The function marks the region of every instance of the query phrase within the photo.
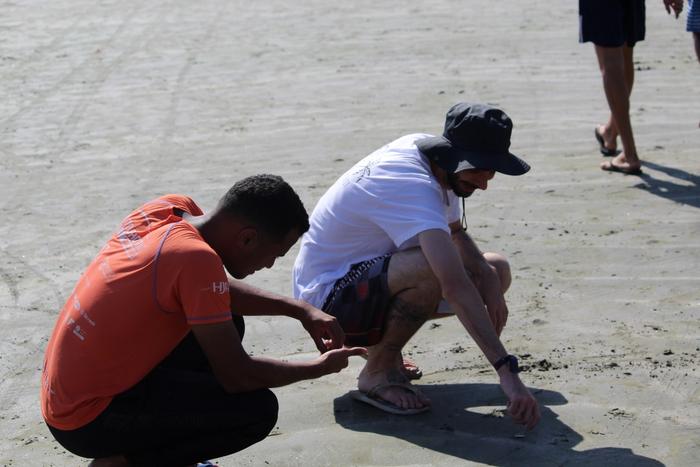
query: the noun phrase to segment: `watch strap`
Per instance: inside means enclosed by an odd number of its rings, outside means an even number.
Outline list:
[[[507,363],[510,373],[516,373],[520,372],[520,370],[517,357],[509,354],[503,357],[497,361],[493,364],[494,368],[497,370]]]

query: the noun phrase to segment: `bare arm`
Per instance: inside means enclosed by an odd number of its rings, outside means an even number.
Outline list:
[[[455,311],[459,319],[491,364],[508,354],[500,340],[479,293],[467,275],[457,247],[446,232],[435,229],[419,233],[420,246],[433,272],[441,285],[443,296]],[[516,422],[526,425],[529,430],[539,422],[540,414],[537,402],[521,381],[518,375],[510,372],[505,364],[498,371],[500,385],[509,400],[508,410]]]
[[[229,291],[231,295],[232,307],[238,314],[247,315],[271,315],[282,315],[297,319],[300,319],[310,305],[302,301],[263,290],[250,285],[238,280],[229,279]]]
[[[500,358],[507,354],[496,332],[487,312],[480,294],[472,282],[468,277],[455,244],[451,240],[448,234],[440,230],[435,229],[422,232],[419,236],[420,246],[430,266],[437,278],[442,288],[442,295],[456,312],[457,316],[490,362],[494,363]]]
[[[243,392],[263,388],[279,387],[303,380],[316,378],[331,373],[338,372],[347,366],[349,356],[367,353],[364,348],[344,348],[332,350],[312,360],[303,362],[288,362],[262,357],[250,357],[243,348],[239,336],[232,321],[221,323],[192,326],[192,331],[203,350],[211,366],[215,376],[224,389],[230,393]]]
[[[451,232],[451,236],[453,241],[456,246],[465,266],[474,278],[478,279],[482,273],[486,264],[482,253],[472,239],[462,228],[460,222],[454,222],[449,225]]]
[[[452,240],[456,247],[465,266],[469,272],[472,281],[481,295],[499,337],[507,321],[508,311],[503,292],[503,288],[497,273],[493,267],[486,261],[482,253],[468,234],[463,230],[459,222],[450,224]]]
[[[319,351],[324,352],[328,349],[342,347],[344,340],[344,333],[334,317],[327,314],[303,301],[279,295],[248,285],[241,281],[229,280],[229,288],[233,312],[242,315],[256,316],[265,315],[278,315],[287,316],[299,320],[313,339]]]

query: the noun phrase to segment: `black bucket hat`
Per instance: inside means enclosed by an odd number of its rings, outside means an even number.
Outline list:
[[[485,104],[458,103],[447,112],[443,136],[425,138],[416,142],[418,149],[440,167],[450,173],[454,173],[470,169],[494,170],[507,175],[522,175],[530,170],[530,166],[523,160],[509,152],[512,123],[511,119],[501,110]]]

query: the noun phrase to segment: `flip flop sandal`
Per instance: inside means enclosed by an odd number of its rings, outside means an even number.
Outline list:
[[[601,165],[601,169],[605,171],[622,173],[626,175],[640,175],[643,173],[641,168],[633,168],[635,169],[623,167],[614,164],[612,160],[604,162],[604,165]]]
[[[594,130],[594,134],[596,139],[599,144],[599,148],[600,152],[603,156],[610,157],[616,156],[622,152],[618,149],[608,149],[605,145],[605,143],[602,135],[598,131],[597,126]]]
[[[425,406],[421,408],[415,408],[407,409],[399,407],[392,403],[380,397],[378,392],[384,389],[392,387],[399,387],[417,395],[418,391],[415,387],[404,383],[380,383],[365,393],[359,390],[351,391],[350,396],[356,400],[368,404],[385,412],[397,415],[415,415],[430,410],[430,406]]]

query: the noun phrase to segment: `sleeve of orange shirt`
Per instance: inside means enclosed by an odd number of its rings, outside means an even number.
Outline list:
[[[217,323],[231,320],[230,301],[228,279],[223,264],[217,254],[208,246],[191,225],[184,222],[172,229],[158,258],[156,286],[158,301],[164,311],[168,312],[180,309],[189,325]]]
[[[230,300],[228,280],[220,259],[214,252],[199,251],[196,257],[190,258],[180,272],[178,279],[178,286],[180,298],[187,321],[189,325],[223,322],[231,319]]]

